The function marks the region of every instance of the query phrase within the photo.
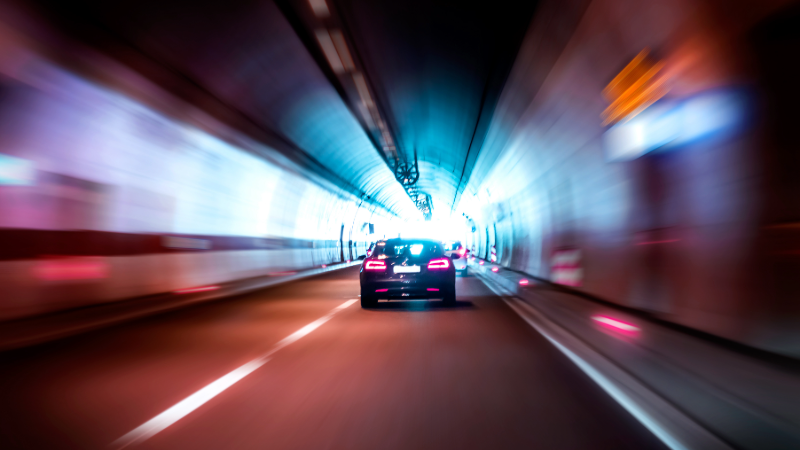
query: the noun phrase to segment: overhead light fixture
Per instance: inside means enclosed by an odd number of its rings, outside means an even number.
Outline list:
[[[326,29],[318,29],[315,33],[318,41],[332,70],[337,74],[341,74],[345,72],[341,59],[340,59],[330,35]]]
[[[326,18],[330,16],[330,11],[325,1],[326,0],[309,0],[309,4],[316,17],[321,18]]]
[[[359,72],[353,73],[353,79],[360,97],[362,101],[367,107],[371,109],[375,106],[366,83],[364,76]]]
[[[336,29],[330,31],[330,36],[343,65],[345,70],[350,71],[355,69],[354,63],[350,53],[343,35],[341,31]]]

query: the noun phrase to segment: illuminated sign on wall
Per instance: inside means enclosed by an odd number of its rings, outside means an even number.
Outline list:
[[[739,90],[715,90],[704,92],[688,98],[677,100],[663,99],[633,118],[617,123],[606,131],[603,137],[603,144],[607,160],[612,161],[621,161],[634,159],[657,149],[673,149],[708,139],[728,136],[744,129],[748,102],[746,93]]]
[[[601,115],[603,126],[616,123],[625,118],[634,116],[642,111],[662,97],[667,93],[666,78],[662,70],[664,64],[649,57],[649,49],[644,49],[604,88],[603,94],[610,104]]]

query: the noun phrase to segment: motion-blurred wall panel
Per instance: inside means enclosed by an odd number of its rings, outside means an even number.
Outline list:
[[[158,293],[327,264],[342,260],[340,233],[344,225],[345,260],[363,255],[369,236],[363,223],[376,223],[378,231],[388,232],[383,214],[330,185],[310,179],[277,156],[273,162],[236,147],[195,126],[177,121],[120,93],[81,78],[22,48],[16,66],[4,65],[5,75],[0,82],[0,294],[0,320]],[[239,139],[254,148],[260,145],[239,135]],[[261,146],[258,153],[269,154],[270,150]]]
[[[763,51],[753,44],[756,32],[778,17],[800,26],[779,2],[730,6],[711,2],[596,0],[546,3],[532,25],[497,110],[473,176],[459,208],[478,223],[473,240],[482,254],[487,228],[502,264],[710,333],[771,350],[800,355],[800,308],[792,307],[797,289],[774,281],[777,266],[791,273],[790,263],[780,265],[764,244],[777,226],[787,232],[800,213],[790,182],[776,187],[768,171],[780,160],[783,173],[797,174],[799,166],[771,141],[771,107],[765,99],[776,87],[761,76]],[[636,80],[614,94],[608,85],[639,69]],[[635,105],[622,117],[612,121],[608,112],[649,97],[653,100]],[[773,50],[770,61],[790,73],[795,62],[781,62]],[[796,49],[797,38],[774,32],[782,37],[782,48]],[[783,252],[794,250],[789,239],[771,242]],[[795,96],[796,83],[784,83],[785,95]],[[781,205],[782,217],[768,217],[776,204]],[[785,61],[795,57],[785,51]]]

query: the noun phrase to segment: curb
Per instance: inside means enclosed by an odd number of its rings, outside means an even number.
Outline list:
[[[491,264],[482,266],[470,264],[474,274],[478,276],[485,285],[502,298],[509,307],[567,357],[599,386],[672,450],[704,449],[714,450],[733,449],[730,445],[650,388],[645,383],[605,356],[577,336],[548,318],[523,299],[519,284],[504,277],[493,277],[486,273]]]

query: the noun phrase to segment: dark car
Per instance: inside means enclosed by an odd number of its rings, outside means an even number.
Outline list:
[[[454,254],[451,258],[445,255],[442,243],[430,240],[408,239],[391,239],[377,242],[372,253],[362,264],[360,273],[361,295],[361,307],[374,306],[379,299],[442,298],[446,304],[455,304],[455,269],[452,259],[458,259],[460,255]]]

